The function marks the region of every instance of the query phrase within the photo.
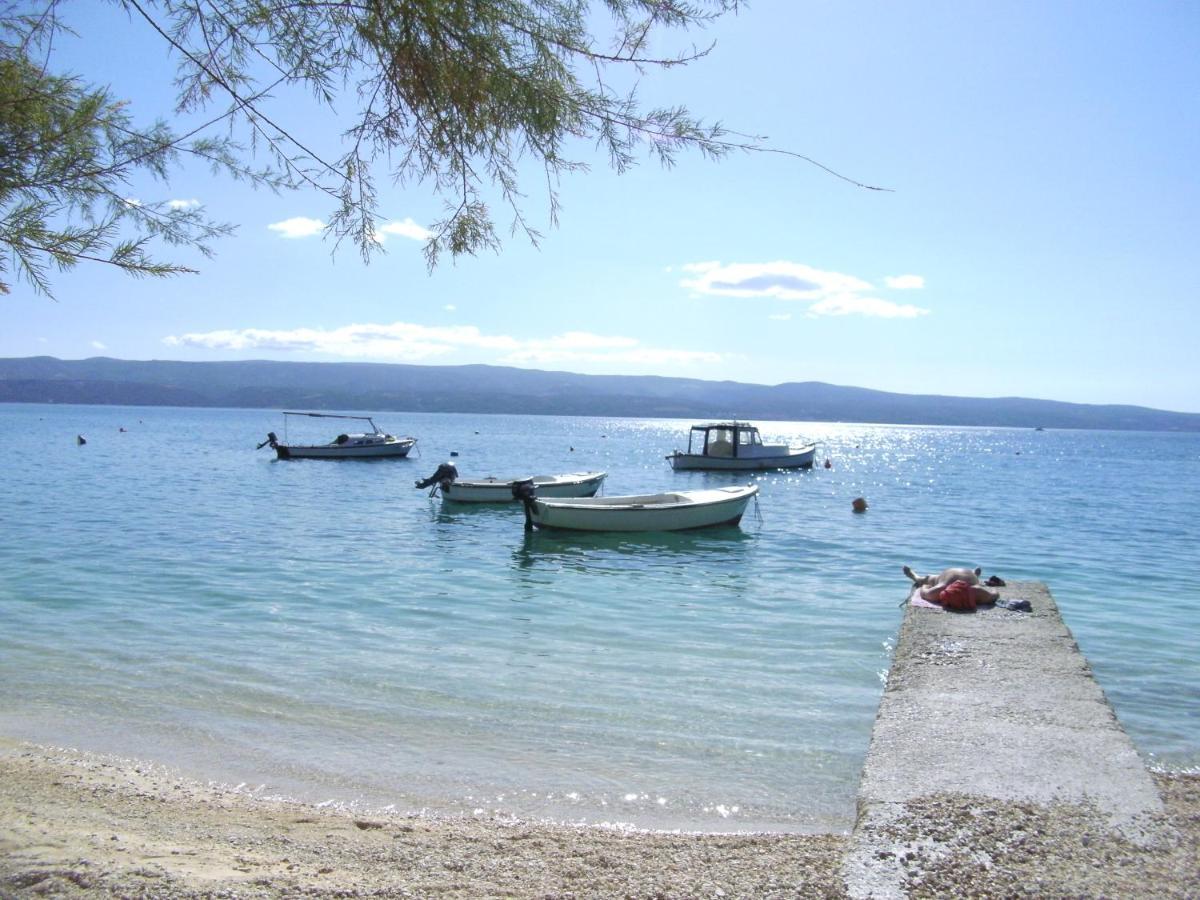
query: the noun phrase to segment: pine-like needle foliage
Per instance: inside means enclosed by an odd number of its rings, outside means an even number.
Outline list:
[[[230,228],[207,220],[201,209],[131,201],[122,189],[137,171],[166,180],[171,167],[190,155],[228,174],[260,185],[314,188],[332,201],[327,233],[354,242],[366,259],[378,248],[377,178],[428,186],[445,200],[445,216],[433,225],[425,250],[431,267],[445,251],[454,256],[500,246],[487,196],[506,206],[512,229],[536,242],[539,236],[523,215],[521,180],[531,159],[544,175],[551,224],[557,222],[559,176],[586,166],[568,155],[571,143],[595,141],[618,173],[646,155],[669,165],[687,147],[716,158],[734,149],[762,149],[756,139],[701,122],[682,107],[641,108],[636,81],[645,71],[687,64],[707,54],[706,47],[660,57],[649,50],[663,31],[696,29],[738,8],[738,0],[243,0],[108,0],[115,16],[155,33],[178,63],[176,116],[205,123],[180,136],[163,121],[139,128],[121,103],[81,79],[49,73],[64,0],[0,3],[0,249],[0,291],[8,269],[48,293],[47,267],[68,268],[81,259],[102,260],[136,275],[168,275],[191,270],[150,258],[147,243],[156,239],[209,252],[209,241]],[[302,122],[280,120],[271,93],[300,87],[345,124],[339,148],[330,153],[325,136],[305,136]],[[249,164],[255,156],[266,161],[258,171]]]

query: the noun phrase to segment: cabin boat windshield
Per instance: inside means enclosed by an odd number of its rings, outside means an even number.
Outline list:
[[[762,447],[762,442],[758,429],[753,426],[730,424],[717,426],[713,425],[694,427],[689,437],[689,453],[700,452],[705,456],[724,457],[733,457],[745,455],[745,448]]]
[[[733,439],[734,433],[732,429],[711,429],[707,434],[707,439],[704,454],[712,456],[731,456],[733,451]]]
[[[739,429],[738,434],[738,443],[740,447],[751,446],[761,446],[761,439],[757,429]]]

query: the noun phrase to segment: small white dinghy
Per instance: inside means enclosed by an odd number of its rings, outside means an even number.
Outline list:
[[[606,477],[607,472],[589,472],[502,478],[489,476],[483,479],[458,479],[457,468],[450,462],[440,465],[433,475],[416,483],[417,489],[433,486],[432,494],[440,493],[444,500],[466,503],[513,503],[518,499],[514,486],[533,483],[537,496],[559,498],[591,498],[598,492]]]
[[[532,496],[524,496],[527,528],[557,529],[587,531],[635,532],[674,531],[739,524],[748,502],[759,493],[757,485],[747,485],[640,495],[554,500],[537,498],[535,488]]]

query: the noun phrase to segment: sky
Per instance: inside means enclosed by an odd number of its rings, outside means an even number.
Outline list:
[[[209,259],[177,250],[173,258],[201,269],[197,275],[139,280],[87,263],[54,278],[53,301],[18,282],[1,302],[0,356],[113,357],[124,359],[358,361],[452,365],[480,363],[585,373],[675,376],[765,384],[816,381],[905,393],[1035,398],[1200,412],[1200,178],[1200,5],[1193,2],[932,2],[757,0],[688,38],[715,46],[690,67],[643,73],[638,92],[647,104],[677,104],[884,191],[864,190],[792,155],[742,152],[715,162],[687,153],[670,170],[647,158],[626,174],[615,174],[587,142],[571,148],[590,170],[562,177],[559,224],[552,227],[543,179],[530,168],[524,213],[544,235],[538,247],[509,233],[502,209],[495,210],[503,248],[427,267],[421,249],[427,226],[442,216],[443,202],[428,185],[380,183],[383,253],[364,265],[354,247],[322,239],[332,204],[314,193],[254,191],[195,167],[178,170],[168,185],[130,184],[132,195],[204,207],[209,216],[238,226]],[[130,113],[144,123],[172,112],[174,64],[160,38],[110,4],[79,0],[64,8],[79,37],[59,42],[57,62],[128,99]],[[277,112],[315,142],[332,140],[307,105],[287,97]]]

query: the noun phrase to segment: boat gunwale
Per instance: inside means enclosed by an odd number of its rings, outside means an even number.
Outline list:
[[[278,447],[285,447],[289,450],[350,450],[354,449],[386,447],[398,444],[408,444],[410,448],[417,442],[417,438],[407,437],[398,437],[377,432],[380,436],[392,439],[364,444],[339,444],[334,441],[322,444],[296,444],[279,442]],[[374,435],[367,434],[363,436],[369,437]]]
[[[677,450],[667,455],[665,459],[685,458],[738,461],[759,461],[780,459],[789,460],[812,452],[815,456],[817,442],[798,447],[788,447],[788,452],[782,454],[739,456],[719,456],[702,453],[691,453]]]
[[[750,500],[758,493],[758,485],[731,486],[695,491],[669,491],[656,494],[613,496],[598,498],[570,498],[532,499],[536,509],[539,504],[549,509],[571,509],[597,511],[623,511],[646,510],[653,511],[690,508],[698,506],[712,507]],[[731,495],[710,500],[697,500],[682,495],[701,493],[726,493]],[[683,498],[667,502],[635,503],[638,498],[650,499],[656,497],[668,497]],[[591,502],[578,502],[584,499]]]
[[[449,484],[451,488],[459,485],[469,487],[496,487],[516,484],[528,481],[533,481],[536,488],[538,478],[553,479],[541,483],[550,486],[570,486],[589,483],[593,481],[604,480],[607,476],[607,470],[583,473],[566,473],[562,476],[535,475],[508,479],[502,479],[492,476],[482,479],[457,479]]]

